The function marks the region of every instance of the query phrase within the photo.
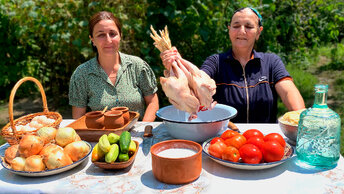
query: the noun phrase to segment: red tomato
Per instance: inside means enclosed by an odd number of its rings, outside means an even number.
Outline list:
[[[240,157],[240,155],[238,149],[236,149],[236,148],[232,146],[229,146],[225,148],[222,154],[222,158],[223,160],[227,160],[233,162],[238,162]]]
[[[222,154],[224,150],[227,146],[222,142],[217,142],[215,143],[210,145],[208,149],[209,154],[213,156],[218,158],[222,158]]]
[[[274,140],[270,141],[268,141],[264,143],[263,150],[262,149],[263,157],[265,162],[273,162],[278,161],[282,159],[284,155],[284,149],[280,144],[280,143]]]
[[[261,150],[263,149],[264,141],[265,140],[261,137],[255,136],[250,138],[249,138],[246,143],[248,144],[252,144],[256,146]]]
[[[283,148],[286,146],[286,142],[285,141],[281,135],[277,133],[271,133],[267,135],[264,137],[264,140],[265,142],[273,140],[277,141]]]
[[[211,144],[213,144],[217,142],[223,142],[224,144],[224,140],[223,139],[219,137],[216,137],[212,139],[210,143]]]
[[[262,159],[262,153],[258,147],[252,144],[245,144],[239,149],[239,153],[243,161],[243,162],[251,164],[259,164]]]
[[[239,134],[237,135],[236,135],[230,138],[225,140],[225,144],[228,146],[232,146],[238,149],[245,144],[247,140],[246,139],[243,135]]]
[[[263,132],[262,134],[259,130],[255,129],[250,129],[246,131],[243,133],[243,134],[247,140],[251,138],[252,137],[258,136],[259,137],[264,138]]]
[[[240,134],[238,132],[230,130],[226,130],[225,132],[221,134],[221,138],[224,140],[228,139],[234,136]]]

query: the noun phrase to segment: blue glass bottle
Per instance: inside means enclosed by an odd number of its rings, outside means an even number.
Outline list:
[[[337,165],[340,155],[340,139],[341,121],[339,115],[332,110],[327,105],[327,101],[328,85],[315,85],[315,98],[313,106],[301,113],[299,122],[296,149],[297,158],[298,158],[297,164],[303,167],[310,168],[331,168]]]

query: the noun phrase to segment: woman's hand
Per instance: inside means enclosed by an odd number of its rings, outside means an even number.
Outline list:
[[[160,56],[162,60],[163,64],[166,70],[170,71],[172,64],[172,63],[176,61],[176,60],[181,58],[181,56],[177,50],[176,47],[173,47],[169,50],[167,50],[161,53],[160,52]]]

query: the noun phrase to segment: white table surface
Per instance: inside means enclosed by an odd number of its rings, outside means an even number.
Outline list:
[[[140,141],[140,147],[133,165],[129,168],[123,170],[115,171],[104,170],[94,166],[91,161],[90,157],[81,164],[73,169],[59,174],[43,177],[24,177],[12,173],[0,166],[0,193],[162,193],[241,193],[310,193],[314,194],[319,193],[344,193],[344,158],[341,156],[337,166],[331,170],[315,171],[303,169],[299,167],[295,164],[296,156],[286,162],[278,166],[268,169],[251,171],[235,169],[223,166],[215,162],[203,153],[202,160],[202,171],[200,177],[196,180],[188,184],[180,185],[170,185],[159,182],[154,178],[151,167],[151,155],[144,156],[142,149],[142,138],[144,126],[148,124],[153,125],[153,144],[168,139],[173,139],[168,133],[161,122],[155,122],[151,123],[143,122],[138,122],[131,131],[133,139]],[[260,130],[265,134],[273,132],[277,132],[282,134],[277,124],[236,124],[242,132],[251,128],[255,128]],[[66,126],[74,120],[63,120],[60,127]],[[4,149],[0,149],[3,156]]]

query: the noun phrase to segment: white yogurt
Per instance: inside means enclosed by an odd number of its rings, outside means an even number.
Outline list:
[[[160,152],[157,155],[161,157],[170,158],[183,158],[191,156],[197,153],[196,151],[191,149],[185,148],[170,148],[172,149],[167,149]]]

